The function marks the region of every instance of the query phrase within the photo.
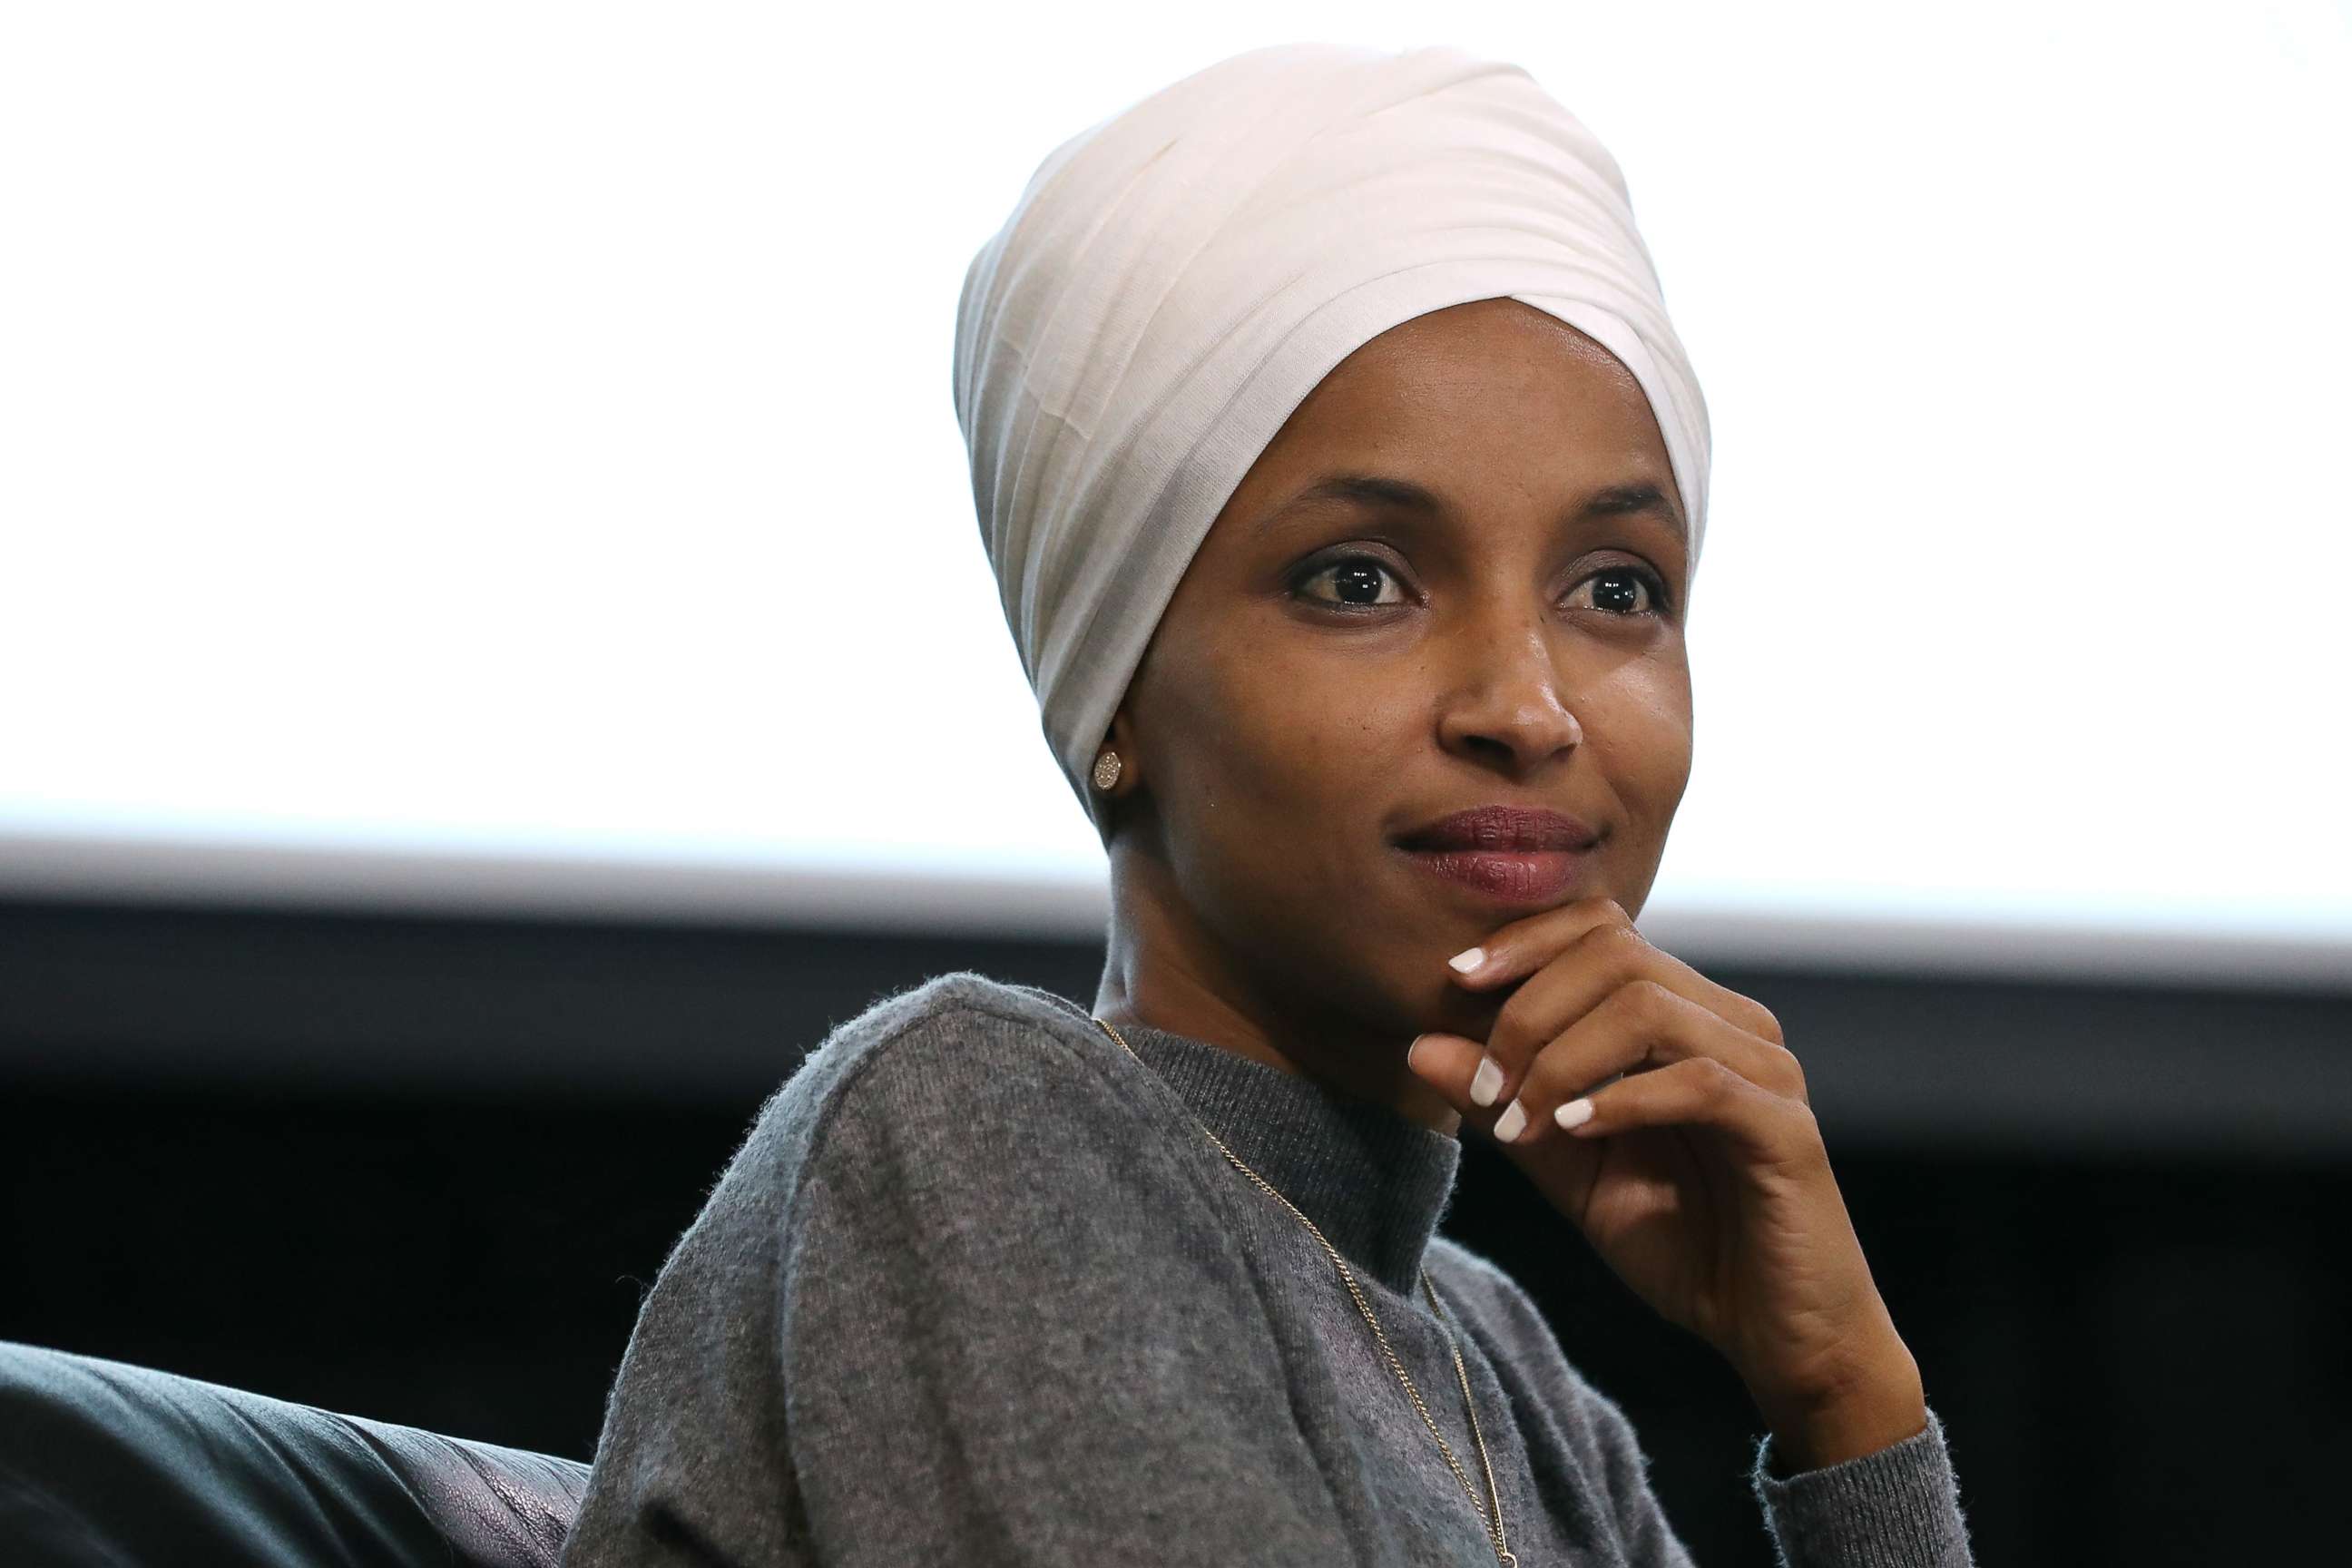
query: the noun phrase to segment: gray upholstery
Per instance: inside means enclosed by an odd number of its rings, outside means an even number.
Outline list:
[[[316,1409],[130,1364],[0,1342],[0,1542],[10,1567],[230,1563],[305,1568],[447,1565],[511,1568],[555,1564],[589,1473],[585,1463]]]

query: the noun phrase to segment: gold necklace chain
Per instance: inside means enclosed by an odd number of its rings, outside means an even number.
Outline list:
[[[1458,1342],[1425,1267],[1422,1271],[1421,1281],[1452,1351],[1493,1507],[1491,1514],[1437,1426],[1416,1387],[1390,1344],[1370,1304],[1342,1257],[1311,1219],[1244,1162],[1195,1115],[1196,1123],[1230,1163],[1297,1216],[1326,1251],[1397,1376],[1486,1529],[1498,1557],[1499,1568],[1517,1568],[1517,1558],[1507,1548],[1496,1488]],[[1097,1016],[1093,1020],[1142,1065],[1149,1066],[1111,1024]]]

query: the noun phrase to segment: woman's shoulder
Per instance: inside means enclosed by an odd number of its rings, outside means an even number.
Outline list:
[[[854,1095],[872,1097],[918,1074],[964,1077],[1002,1070],[1007,1064],[1035,1073],[1113,1061],[1118,1048],[1076,1004],[1035,986],[1003,981],[962,969],[937,975],[877,1000],[857,1016],[838,1025],[810,1052],[770,1101],[769,1113],[819,1114]]]
[[[763,1105],[730,1174],[760,1173],[766,1181],[793,1177],[836,1139],[866,1144],[883,1139],[971,1144],[1078,1134],[1108,1108],[1136,1111],[1147,1102],[1124,1054],[1076,1004],[1035,987],[963,970],[942,973],[880,998],[854,1017],[834,1026]]]

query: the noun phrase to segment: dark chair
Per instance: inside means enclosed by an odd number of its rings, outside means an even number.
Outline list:
[[[0,1342],[0,1559],[12,1568],[105,1564],[109,1568],[210,1563],[348,1568],[552,1568],[586,1484],[587,1464],[317,1409],[131,1364]]]

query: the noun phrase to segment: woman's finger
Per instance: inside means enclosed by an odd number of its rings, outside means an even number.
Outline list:
[[[1411,1070],[1444,1095],[1457,1111],[1491,1107],[1499,1098],[1503,1080],[1501,1071],[1476,1041],[1445,1033],[1429,1033],[1419,1037],[1406,1053]]]
[[[1636,978],[1652,978],[1754,1034],[1780,1045],[1785,1038],[1777,1017],[1764,1005],[1713,980],[1642,937],[1622,905],[1610,899],[1591,899],[1542,911],[1503,927],[1473,952],[1480,958],[1465,968],[1450,964],[1456,980],[1467,989],[1486,992],[1522,978],[1528,982],[1503,1005],[1506,1013],[1518,1005],[1528,1035],[1517,1045],[1549,1037],[1570,1017],[1595,1004],[1612,986],[1605,982],[1612,974],[1619,985]],[[1559,972],[1558,959],[1572,950],[1589,956],[1592,977],[1580,993],[1577,981]],[[1549,1014],[1558,1020],[1552,1028],[1544,1028],[1538,1014]],[[1539,993],[1535,1002],[1522,1002],[1531,990]]]
[[[1738,996],[1652,944],[1629,925],[1602,921],[1587,927],[1549,956],[1500,1006],[1486,1043],[1507,1071],[1527,1062],[1538,1049],[1612,995],[1633,984],[1645,983],[1664,988],[1745,1028],[1749,1008],[1728,1006],[1722,999]]]
[[[1484,1043],[1504,1076],[1503,1095],[1517,1096],[1538,1058],[1558,1049],[1554,1042],[1571,1041],[1571,1055],[1592,1069],[1584,1082],[1638,1065],[1639,1058],[1625,1056],[1612,1035],[1627,1030],[1651,1037],[1693,1024],[1695,1047],[1717,1057],[1771,1092],[1802,1100],[1810,1098],[1801,1068],[1773,1030],[1759,1034],[1748,1020],[1765,1012],[1754,1005],[1727,1010],[1718,996],[1735,996],[1623,927],[1605,922],[1592,926],[1544,965],[1502,1005]],[[1598,1015],[1616,1022],[1585,1027]]]
[[[1770,1094],[1713,1058],[1694,1057],[1646,1072],[1632,1074],[1590,1096],[1591,1113],[1567,1134],[1580,1139],[1604,1137],[1639,1129],[1680,1125],[1709,1125],[1728,1136],[1753,1160],[1778,1163],[1826,1163],[1822,1142],[1810,1106]]]
[[[1507,1142],[1536,1142],[1552,1119],[1566,1128],[1586,1113],[1579,1104],[1614,1075],[1650,1076],[1665,1067],[1696,1058],[1710,1060],[1773,1098],[1786,1098],[1777,1086],[1783,1071],[1775,1058],[1786,1055],[1783,1048],[1750,1035],[1689,999],[1649,981],[1638,981],[1613,993],[1540,1048],[1517,1082],[1506,1072],[1506,1090],[1521,1113],[1515,1120],[1507,1108],[1495,1129]]]
[[[1488,990],[1530,973],[1555,953],[1597,924],[1619,924],[1632,928],[1632,917],[1616,900],[1591,897],[1561,905],[1511,921],[1494,931],[1481,943],[1454,955],[1448,963],[1460,983],[1472,990]]]

